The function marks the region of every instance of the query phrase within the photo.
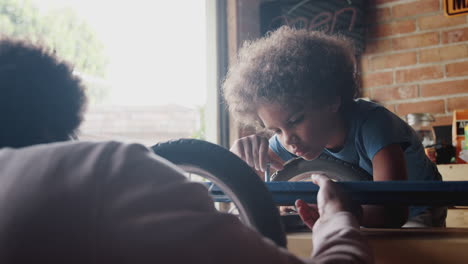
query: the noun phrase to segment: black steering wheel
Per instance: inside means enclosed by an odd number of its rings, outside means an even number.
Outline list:
[[[301,158],[296,158],[289,161],[284,165],[284,169],[275,173],[271,177],[271,181],[309,181],[311,174],[315,173],[318,174],[323,174],[335,181],[370,181],[374,178],[368,172],[353,164],[346,162],[324,153],[322,153],[317,159],[308,161]]]

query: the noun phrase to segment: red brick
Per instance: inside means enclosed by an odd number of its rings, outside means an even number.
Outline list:
[[[387,3],[400,1],[402,0],[373,0],[373,4],[378,5],[386,4]]]
[[[384,39],[386,40],[382,40],[368,41],[366,45],[365,52],[365,53],[369,54],[370,52],[371,54],[384,52],[392,50],[392,40],[390,39]]]
[[[435,29],[453,26],[464,24],[466,23],[466,17],[464,16],[448,17],[443,14],[436,14],[438,15],[427,16],[418,18],[418,21],[419,29],[424,30]]]
[[[378,73],[369,73],[362,76],[362,84],[364,89],[378,86],[389,85],[393,83],[393,72],[380,72]]]
[[[419,1],[407,3],[396,5],[392,7],[392,13],[393,17],[397,18],[422,14],[431,12],[435,12],[440,10],[439,4],[439,0],[423,0]]]
[[[411,20],[408,20],[404,21],[398,21],[389,23],[379,24],[376,25],[371,28],[371,37],[372,37],[376,38],[389,36],[399,34],[410,33],[415,31],[416,30],[415,21]]]
[[[370,71],[370,62],[368,56],[361,56],[360,60],[359,61],[360,72],[363,73],[368,73],[366,72]]]
[[[468,75],[468,61],[464,61],[466,62],[462,62],[449,64],[446,65],[446,71],[447,77],[451,77],[462,76]]]
[[[445,43],[450,43],[466,41],[468,40],[468,28],[462,28],[460,29],[455,29],[442,32],[442,42]]]
[[[381,104],[390,111],[394,113],[396,113],[396,105],[394,104]]]
[[[435,79],[442,78],[443,76],[443,70],[442,66],[430,66],[426,67],[423,67],[411,69],[398,70],[396,73],[396,82],[399,83],[411,82],[418,81]]]
[[[374,10],[370,11],[374,14],[373,20],[376,22],[386,21],[392,18],[391,9],[392,8],[387,7],[385,8],[378,8]]]
[[[395,110],[396,105],[394,104],[389,104],[387,103],[374,101],[383,106],[390,111],[396,114],[396,108]]]
[[[459,109],[467,109],[468,107],[468,96],[464,96],[466,97],[449,98],[447,101],[447,105],[448,111],[452,112],[453,111]]]
[[[371,89],[362,89],[360,96],[361,97],[369,97],[370,99],[371,95]]]
[[[382,102],[394,100],[407,99],[414,98],[418,96],[418,89],[417,85],[411,85],[409,86],[400,86],[392,87],[378,88],[372,89],[372,94],[371,98],[379,102]]]
[[[397,38],[393,39],[392,43],[393,49],[397,50],[406,49],[416,48],[420,47],[424,47],[438,44],[439,42],[439,34],[436,32],[431,32],[427,33],[415,35]]]
[[[419,61],[421,63],[435,62],[463,58],[468,57],[468,47],[465,43],[461,45],[451,46],[447,46],[439,48],[420,50]]]
[[[424,97],[436,96],[453,94],[462,93],[468,93],[468,80],[459,80],[455,81],[448,81],[429,84],[425,84],[421,85],[421,96]]]
[[[434,100],[430,101],[425,101],[421,102],[409,103],[397,104],[396,108],[398,115],[402,116],[411,113],[445,113],[445,104],[443,100]]]
[[[373,70],[388,68],[392,68],[402,66],[412,65],[417,63],[416,52],[408,52],[406,53],[402,53],[386,55],[378,56],[372,58],[371,60],[371,64],[370,64]]]

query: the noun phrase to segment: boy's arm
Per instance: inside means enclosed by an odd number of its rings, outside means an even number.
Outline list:
[[[407,180],[406,162],[404,157],[404,153],[400,145],[401,144],[391,144],[377,152],[372,160],[374,181]],[[362,222],[363,226],[370,227],[386,227],[390,228],[394,227],[399,228],[408,220],[408,207],[404,206],[363,206],[363,213],[364,211]]]
[[[260,134],[255,134],[238,139],[234,142],[230,150],[232,152],[247,163],[251,167],[257,171],[258,171],[261,178],[263,173],[267,167],[268,161],[273,169],[279,170],[283,169],[283,160],[271,151],[271,144],[269,147],[269,140],[265,137],[263,133],[258,133]]]

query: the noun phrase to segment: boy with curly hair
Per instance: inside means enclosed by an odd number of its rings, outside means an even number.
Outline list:
[[[355,54],[352,44],[346,39],[317,32],[282,27],[263,38],[245,44],[239,53],[237,62],[231,67],[223,85],[224,95],[232,114],[242,123],[264,128],[275,133],[270,139],[258,134],[238,139],[230,149],[255,169],[264,171],[269,161],[274,169],[282,169],[284,162],[296,157],[301,157],[306,160],[312,160],[324,153],[358,166],[372,175],[374,181],[411,180],[433,181],[442,179],[436,167],[426,156],[422,144],[413,129],[397,116],[379,104],[361,100],[355,100],[358,88]],[[362,225],[369,227],[400,227],[406,223],[406,227],[445,226],[446,208],[434,207],[410,207],[390,206],[365,206]]]
[[[37,144],[68,140],[73,136],[82,120],[86,102],[84,87],[79,77],[73,74],[73,68],[47,49],[38,45],[32,44],[26,41],[6,38],[0,40],[0,120],[2,127],[0,134],[0,147],[12,147],[17,148]]]

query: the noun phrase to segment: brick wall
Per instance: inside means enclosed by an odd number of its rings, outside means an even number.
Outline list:
[[[366,49],[360,61],[361,65],[363,95],[381,103],[400,116],[415,112],[427,112],[432,113],[436,116],[437,125],[452,124],[452,110],[460,108],[468,108],[468,16],[444,17],[443,0],[371,0],[370,25],[367,40]]]

